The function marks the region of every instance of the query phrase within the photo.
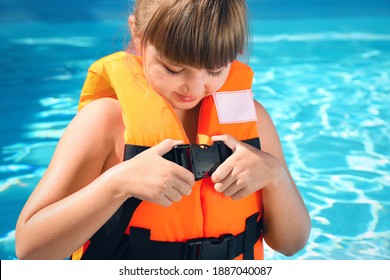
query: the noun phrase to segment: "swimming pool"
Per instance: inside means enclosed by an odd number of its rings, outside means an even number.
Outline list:
[[[256,97],[269,111],[278,129],[285,151],[287,161],[312,217],[313,230],[307,247],[292,258],[287,258],[267,249],[266,259],[390,259],[390,124],[390,28],[390,8],[386,1],[370,1],[369,7],[364,1],[346,1],[342,4],[332,0],[302,1],[253,1],[248,1],[251,10],[253,41],[249,63],[256,72],[253,89]],[[1,0],[0,5],[0,58],[1,70],[0,81],[2,101],[0,105],[1,120],[0,125],[0,259],[14,259],[14,228],[20,210],[46,168],[59,137],[76,111],[79,94],[89,65],[98,58],[124,48],[127,38],[126,18],[128,1],[95,1],[92,8],[74,0],[54,4],[49,0],[25,1]]]

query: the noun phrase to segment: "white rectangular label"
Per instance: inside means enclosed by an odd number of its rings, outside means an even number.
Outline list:
[[[246,90],[237,91],[219,92],[213,93],[213,97],[215,102],[219,120],[220,124],[238,123],[254,121],[257,121],[257,117],[253,99],[252,93],[250,89]]]

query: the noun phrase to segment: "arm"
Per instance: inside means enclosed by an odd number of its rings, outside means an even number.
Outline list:
[[[279,137],[273,123],[265,109],[259,103],[255,102],[258,121],[258,129],[261,139],[262,151],[259,151],[250,146],[240,142],[229,136],[223,136],[213,137],[212,141],[222,140],[233,150],[233,154],[212,176],[216,190],[230,196],[234,199],[238,199],[256,191],[262,189],[264,213],[263,216],[263,236],[268,245],[275,250],[286,255],[292,255],[301,249],[306,243],[310,233],[311,223],[310,218],[301,196],[287,167],[284,157]]]
[[[114,191],[107,182],[111,181],[110,174],[99,175],[105,170],[119,161],[120,145],[115,146],[113,133],[118,134],[123,129],[123,125],[114,103],[109,100],[100,100],[91,104],[77,114],[65,131],[59,142],[48,169],[28,200],[21,213],[16,226],[16,253],[19,258],[60,259],[68,256],[85,242],[123,202],[126,197],[116,196]],[[115,124],[112,128],[113,134],[107,134],[109,124]],[[104,106],[107,101],[110,106]],[[108,192],[112,192],[109,197]]]
[[[174,201],[181,200],[181,195],[190,194],[193,174],[171,162],[165,160],[160,156],[179,142],[171,140],[167,140],[132,159],[122,163],[123,153],[123,133],[124,129],[119,104],[115,99],[100,99],[89,104],[77,114],[68,127],[61,138],[48,168],[45,174],[28,200],[19,217],[16,228],[16,252],[18,257],[24,259],[63,259],[70,255],[89,239],[113,214],[128,197],[134,196],[160,204],[167,207]],[[147,176],[141,174],[149,169],[153,167],[153,172]],[[169,189],[164,185],[170,182]]]

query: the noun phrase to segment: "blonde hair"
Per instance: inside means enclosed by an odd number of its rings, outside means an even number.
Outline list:
[[[141,39],[141,50],[149,44],[155,47],[159,55],[172,62],[196,68],[217,69],[225,66],[247,50],[248,40],[247,8],[245,0],[141,0],[137,0],[135,4],[134,15],[136,19],[137,32]]]

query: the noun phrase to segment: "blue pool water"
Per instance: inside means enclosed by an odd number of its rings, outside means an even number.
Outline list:
[[[324,0],[308,1],[296,1],[248,0],[251,11],[253,41],[249,63],[256,72],[253,89],[256,98],[267,108],[277,127],[283,144],[287,161],[311,215],[313,225],[311,237],[306,248],[290,259],[390,259],[390,52],[390,4],[386,1],[343,1]],[[89,65],[95,60],[107,54],[123,49],[128,39],[126,24],[128,1],[121,0],[111,1],[105,0],[95,1],[92,7],[75,0],[58,2],[45,0],[29,1],[0,0],[0,115],[0,259],[14,259],[14,232],[16,220],[23,205],[45,170],[56,144],[64,129],[76,112],[78,97]],[[287,259],[267,248],[266,259]]]

